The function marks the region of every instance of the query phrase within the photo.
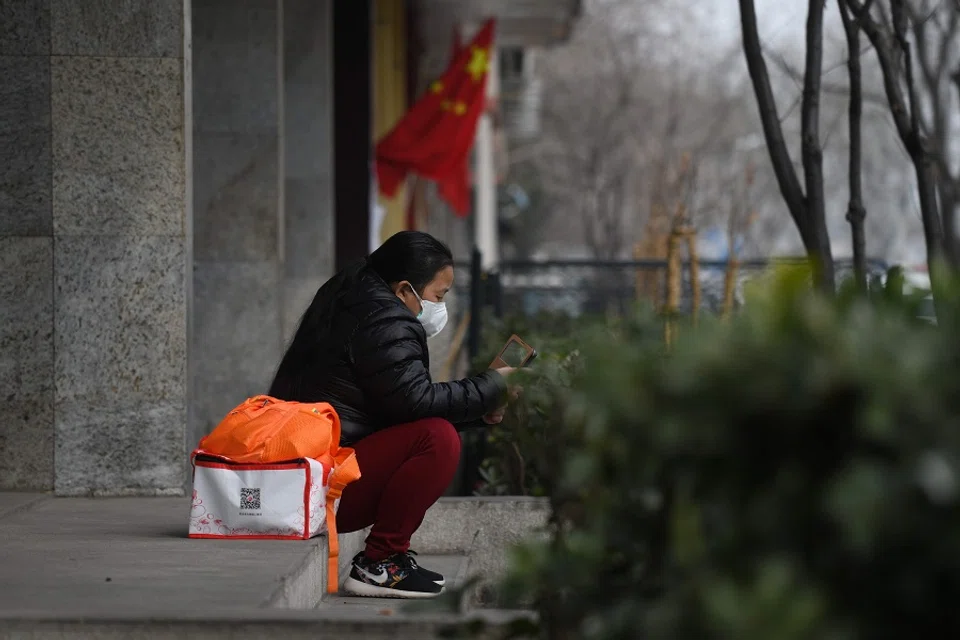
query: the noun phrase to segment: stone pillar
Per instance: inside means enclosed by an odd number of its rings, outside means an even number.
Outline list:
[[[333,269],[331,29],[332,0],[193,0],[195,218],[193,328],[190,357],[192,405],[188,446],[194,446],[231,408],[248,396],[267,392],[274,371],[305,307]]]
[[[292,338],[300,318],[319,287],[334,271],[334,237],[332,147],[332,0],[283,0],[284,28],[284,169],[283,302],[282,309],[283,342],[286,346]]]
[[[58,494],[165,494],[182,492],[185,403],[187,209],[185,205],[183,0],[0,0],[0,289],[0,383],[11,398],[0,431],[0,488],[55,489]]]
[[[281,52],[279,36],[282,16],[278,0],[192,0],[193,60],[194,259],[192,321],[193,330],[190,351],[191,391],[191,417],[187,445],[192,447],[221,420],[228,410],[249,396],[265,392],[281,353],[280,306],[282,295],[279,246],[282,238],[281,215]]]
[[[183,0],[50,0],[51,46],[52,198],[54,247],[55,483],[57,494],[103,493],[122,494],[178,493],[182,488],[186,385],[186,287],[187,245],[184,118]]]
[[[50,42],[49,6],[41,1],[0,0],[0,387],[4,396],[5,416],[0,422],[0,490],[52,490],[54,479],[53,233],[51,199]]]

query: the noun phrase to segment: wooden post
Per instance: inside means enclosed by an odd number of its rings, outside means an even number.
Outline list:
[[[668,220],[670,216],[662,205],[654,204],[651,208],[650,217],[645,225],[642,240],[635,245],[634,256],[636,260],[649,259],[665,259],[667,255]],[[656,308],[662,308],[662,288],[659,269],[649,269],[637,268],[637,299],[647,298]]]
[[[669,234],[667,252],[667,287],[664,311],[666,316],[665,323],[665,341],[668,347],[672,345],[676,331],[676,315],[679,309],[679,304],[682,286],[682,268],[680,252],[681,232],[676,229]]]
[[[644,296],[643,269],[638,266],[635,270],[634,281],[635,279],[635,300],[638,304]],[[633,249],[633,256],[635,261],[643,260],[643,250],[641,242],[635,242]]]
[[[685,230],[690,266],[690,276],[692,292],[692,319],[695,327],[698,323],[702,296],[700,276],[700,265],[697,244],[697,234],[695,228],[689,227]]]
[[[442,366],[440,374],[437,380],[439,382],[449,381],[453,376],[454,367],[463,345],[471,319],[471,314],[468,310],[463,316],[457,327],[446,358]]]
[[[731,315],[733,308],[735,290],[739,267],[739,261],[732,251],[725,270],[724,287],[724,293],[722,311],[722,317],[727,318]]]

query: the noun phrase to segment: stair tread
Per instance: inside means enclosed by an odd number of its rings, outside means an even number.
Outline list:
[[[401,612],[403,606],[413,601],[405,599],[360,597],[342,593],[337,595],[325,597],[318,607],[326,610],[337,609],[343,612],[354,612],[360,615],[377,615],[388,616]],[[465,581],[469,561],[468,557],[463,555],[417,555],[417,562],[423,567],[440,573],[445,577],[447,589],[456,589]]]

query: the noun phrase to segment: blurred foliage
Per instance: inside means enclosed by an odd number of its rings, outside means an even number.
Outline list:
[[[577,338],[585,326],[562,314],[545,314],[532,318],[513,316],[503,320],[489,318],[485,321],[480,354],[473,364],[475,370],[486,368],[496,356],[510,335],[516,334],[539,351],[532,367],[515,374],[511,384],[519,384],[523,389],[521,396],[509,405],[503,422],[486,430],[485,457],[479,471],[480,482],[474,491],[479,495],[547,495],[551,487],[549,473],[552,466],[548,447],[556,432],[556,416],[564,412],[557,389],[570,388],[573,372],[578,362]]]
[[[553,459],[558,453],[556,417],[564,413],[573,379],[582,366],[579,347],[591,340],[612,342],[627,341],[656,351],[662,350],[663,316],[657,317],[648,305],[642,305],[628,318],[615,316],[572,318],[564,313],[543,313],[533,316],[518,314],[499,319],[490,316],[485,319],[480,354],[471,365],[475,371],[488,367],[510,334],[517,334],[538,350],[539,356],[530,369],[519,373],[514,381],[524,389],[519,400],[510,405],[503,423],[484,432],[485,455],[479,470],[479,482],[473,491],[478,495],[517,495],[546,496],[552,488],[551,474],[558,467]],[[869,302],[883,312],[897,314],[911,321],[922,315],[928,291],[905,292],[902,268],[890,268],[884,283],[874,283]],[[761,301],[772,290],[793,295],[808,291],[811,281],[809,269],[801,265],[788,264],[769,271],[747,285],[747,300]],[[852,278],[841,284],[837,298],[839,304],[848,305],[863,297]],[[715,316],[704,314],[700,322],[717,322]],[[688,324],[676,328],[687,333],[694,329]]]
[[[542,314],[532,317],[517,315],[503,319],[489,318],[485,320],[480,354],[473,364],[475,371],[488,367],[510,335],[515,334],[539,351],[531,366],[514,374],[510,382],[523,388],[520,397],[509,405],[503,422],[486,430],[485,457],[479,470],[480,482],[475,489],[476,495],[513,495],[546,496],[553,489],[553,478],[561,463],[556,458],[563,450],[557,417],[564,413],[574,377],[581,373],[580,347],[584,341],[612,341],[629,340],[661,345],[662,327],[651,312],[644,310],[630,319],[572,318],[564,314]]]
[[[830,299],[810,291],[806,273],[782,269],[749,291],[745,310],[728,321],[702,322],[698,329],[683,325],[671,351],[664,353],[658,319],[646,314],[622,323],[598,322],[579,332],[560,327],[556,360],[546,357],[526,419],[542,432],[528,443],[519,432],[508,437],[533,451],[540,446],[535,483],[551,497],[550,540],[519,547],[503,592],[508,598],[533,599],[541,619],[541,638],[677,638],[758,640],[873,639],[960,636],[960,484],[960,343],[953,285],[937,292],[938,328],[917,321],[912,299],[890,282],[869,298],[847,290]],[[535,344],[540,335],[532,328],[527,336]]]

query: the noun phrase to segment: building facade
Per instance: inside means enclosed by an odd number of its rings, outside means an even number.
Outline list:
[[[532,23],[552,25],[554,41],[575,13],[575,3],[541,1],[552,22],[528,10],[528,21],[510,15],[512,3],[480,2],[365,0],[0,0],[0,383],[8,410],[0,426],[0,490],[54,491],[62,495],[178,494],[190,477],[187,454],[227,410],[249,395],[264,392],[301,314],[320,284],[342,265],[366,253],[374,239],[405,227],[403,205],[385,202],[382,220],[376,219],[371,180],[372,142],[400,117],[450,36],[452,23],[477,20],[492,9],[504,11],[504,37],[531,38]]]

